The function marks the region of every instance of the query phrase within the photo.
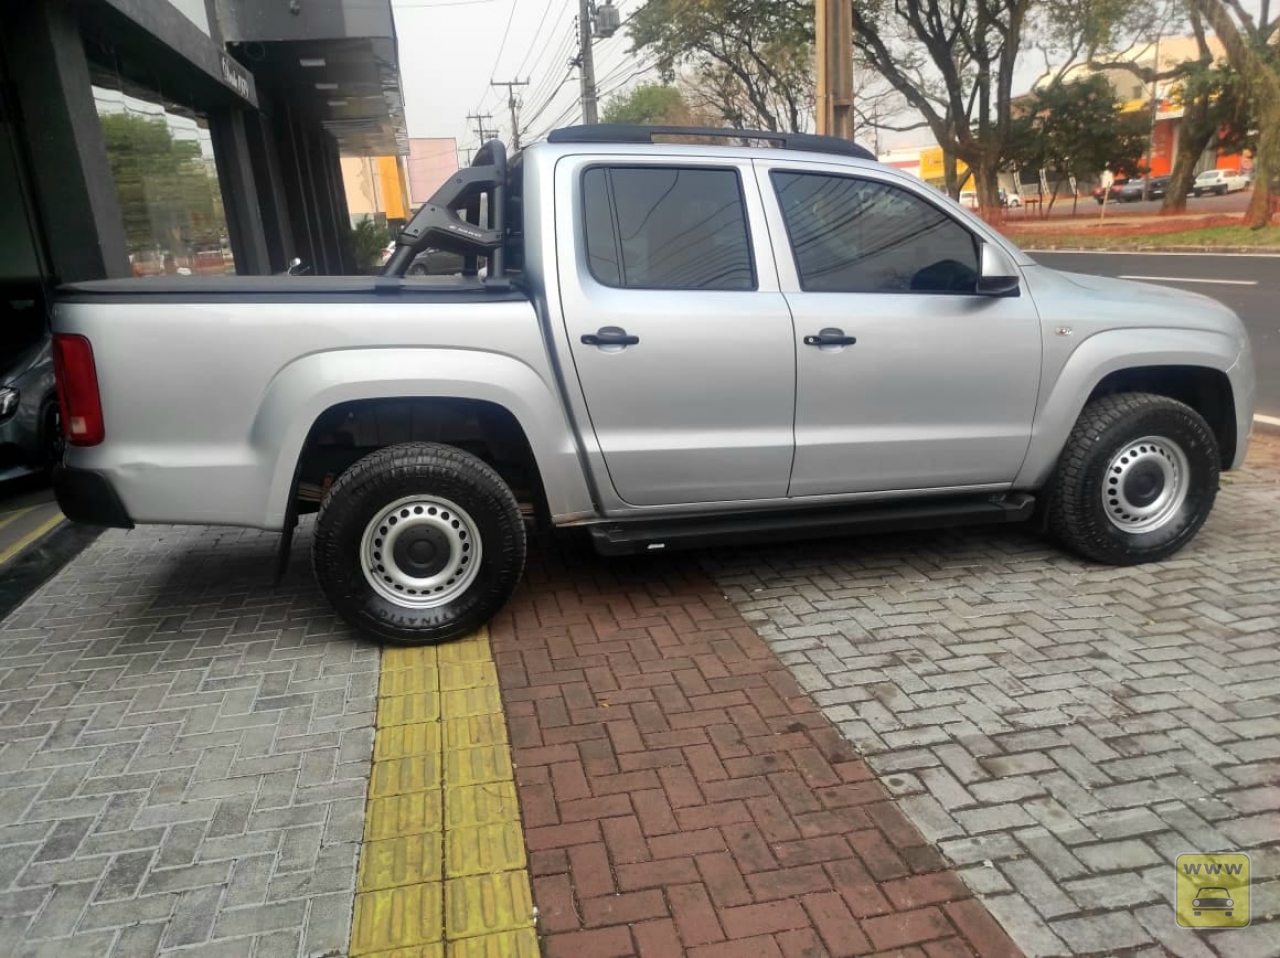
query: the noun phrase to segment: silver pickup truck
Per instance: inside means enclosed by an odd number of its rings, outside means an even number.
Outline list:
[[[282,531],[282,563],[299,514],[315,512],[314,573],[333,606],[357,628],[391,642],[421,643],[457,636],[490,619],[517,587],[525,561],[527,521],[586,531],[604,555],[684,546],[964,522],[1035,521],[1084,558],[1119,565],[1164,558],[1188,543],[1209,515],[1222,472],[1242,463],[1251,431],[1254,376],[1247,333],[1230,309],[1196,294],[1046,269],[955,203],[848,142],[798,135],[724,133],[706,144],[665,142],[660,128],[566,128],[511,158],[493,141],[415,214],[381,276],[146,279],[81,283],[63,288],[53,324],[67,451],[56,481],[60,505],[72,520],[128,528],[137,523],[223,524]],[[428,247],[462,254],[464,276],[404,276],[415,255]]]

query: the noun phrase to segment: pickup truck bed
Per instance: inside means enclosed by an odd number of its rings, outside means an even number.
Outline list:
[[[221,302],[338,301],[384,296],[411,297],[424,302],[497,302],[528,301],[528,295],[514,286],[504,288],[486,285],[481,279],[449,276],[411,276],[407,277],[282,275],[278,276],[170,276],[139,279],[89,281],[64,285],[59,290],[59,302],[107,301],[116,302],[124,300],[151,302],[162,300],[187,302],[210,300]]]

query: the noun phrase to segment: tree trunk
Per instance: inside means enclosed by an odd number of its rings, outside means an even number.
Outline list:
[[[982,217],[990,223],[997,224],[1002,220],[1003,211],[999,201],[999,164],[991,154],[985,152],[977,158],[977,164],[973,168],[978,203]]]
[[[1271,206],[1272,184],[1280,174],[1280,104],[1272,99],[1265,102],[1259,102],[1260,109],[1259,124],[1260,134],[1258,148],[1255,155],[1253,191],[1249,207],[1245,215],[1244,224],[1258,230],[1269,225],[1271,220]]]
[[[1185,213],[1187,209],[1187,195],[1196,177],[1196,164],[1213,136],[1212,129],[1202,127],[1196,130],[1196,123],[1188,121],[1192,107],[1188,109],[1188,114],[1184,116],[1178,134],[1178,155],[1174,160],[1174,168],[1169,175],[1169,186],[1165,191],[1165,201],[1160,204],[1160,213]]]

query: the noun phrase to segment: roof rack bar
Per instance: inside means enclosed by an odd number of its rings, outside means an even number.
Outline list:
[[[783,149],[827,153],[875,161],[875,156],[871,151],[853,142],[833,137],[810,134],[741,129],[701,127],[658,126],[615,124],[594,124],[554,129],[548,136],[548,142],[565,144],[582,143],[653,143],[656,136],[706,137],[768,141]]]

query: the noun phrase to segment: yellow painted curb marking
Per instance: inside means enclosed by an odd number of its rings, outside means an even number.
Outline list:
[[[0,565],[2,565],[47,534],[64,521],[64,517],[61,513],[57,513],[39,526],[19,539],[6,549],[0,552]]]
[[[382,656],[375,740],[350,952],[362,958],[537,958],[539,952],[527,864],[507,731],[488,634],[483,630],[464,639],[438,647],[387,648]]]
[[[3,513],[0,513],[0,530],[34,510],[36,506],[27,506],[29,507],[20,508]]]

